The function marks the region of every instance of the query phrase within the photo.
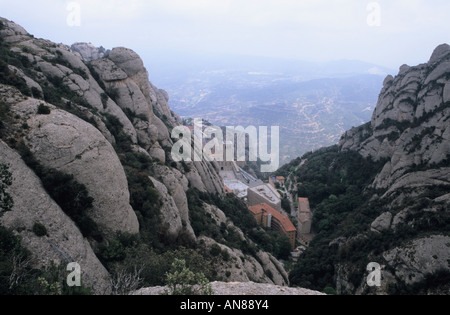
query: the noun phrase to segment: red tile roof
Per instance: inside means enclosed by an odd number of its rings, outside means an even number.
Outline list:
[[[249,209],[252,213],[257,214],[261,213],[261,212],[269,214],[271,214],[273,219],[274,219],[279,222],[279,223],[286,232],[289,232],[296,231],[295,227],[288,217],[284,215],[278,211],[267,204],[266,203],[262,203],[254,206],[249,207]]]

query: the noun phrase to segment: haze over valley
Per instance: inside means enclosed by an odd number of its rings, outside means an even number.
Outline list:
[[[177,62],[175,56],[149,56],[151,74],[169,92],[171,108],[184,118],[203,118],[216,125],[223,126],[280,126],[280,160],[285,163],[309,151],[336,143],[344,131],[370,121],[385,76],[395,71],[387,68],[363,62],[342,60],[326,63],[308,62],[270,58],[242,56],[204,55],[187,55],[182,62]]]

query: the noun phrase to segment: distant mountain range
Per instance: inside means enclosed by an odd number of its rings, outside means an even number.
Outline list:
[[[150,53],[143,53],[142,57],[146,66],[149,70],[150,76],[155,78],[157,84],[165,86],[174,84],[176,79],[180,82],[189,77],[193,77],[197,74],[206,73],[218,73],[222,72],[247,74],[249,75],[264,74],[289,78],[294,78],[298,81],[307,81],[320,78],[339,78],[365,74],[370,74],[385,75],[397,72],[393,69],[362,61],[354,60],[338,60],[326,62],[316,62],[291,59],[286,59],[256,56],[209,54],[191,54],[183,52],[181,57],[180,53],[170,52],[164,53],[156,52]]]
[[[151,57],[149,68],[152,75],[169,92],[171,106],[181,117],[204,118],[214,124],[233,126],[280,126],[281,136],[280,152],[282,162],[287,162],[311,150],[336,143],[344,131],[354,126],[370,121],[384,77],[393,70],[365,62],[345,60],[322,63],[259,57],[237,56],[200,56],[188,55],[181,61],[171,54]]]

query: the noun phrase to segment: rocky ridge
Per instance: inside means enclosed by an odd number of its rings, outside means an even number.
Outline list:
[[[340,151],[355,151],[368,158],[385,163],[383,168],[368,189],[373,192],[372,201],[383,205],[384,212],[371,224],[371,231],[378,233],[394,233],[407,229],[435,229],[435,232],[420,233],[412,239],[405,239],[402,245],[382,252],[384,285],[377,291],[386,294],[390,285],[400,282],[410,286],[425,280],[427,276],[440,272],[450,271],[448,246],[450,239],[441,222],[446,216],[450,207],[450,126],[450,45],[444,44],[436,48],[428,62],[417,66],[402,65],[397,76],[387,76],[374,113],[370,123],[346,132],[339,144]],[[351,267],[345,264],[338,267],[337,280],[338,292],[368,293],[368,287],[363,283],[356,287],[348,282],[348,277]]]
[[[399,74],[395,77],[389,76],[385,79],[383,88],[380,94],[379,100],[370,123],[361,127],[353,129],[345,133],[339,144],[341,150],[355,150],[365,157],[372,157],[375,161],[388,160],[384,168],[373,183],[373,188],[388,189],[384,197],[390,196],[400,187],[416,187],[419,181],[425,181],[429,184],[441,182],[448,185],[450,149],[450,130],[448,122],[448,116],[450,97],[450,46],[444,43],[434,51],[428,63],[412,67],[405,65],[400,68]],[[422,173],[415,171],[420,168],[424,169]]]
[[[47,193],[32,169],[22,161],[18,153],[23,144],[42,166],[73,175],[75,180],[86,187],[94,205],[88,214],[106,238],[118,232],[135,234],[140,232],[140,220],[131,205],[126,173],[117,148],[125,138],[132,151],[143,155],[151,161],[151,179],[162,205],[160,210],[161,234],[166,242],[171,243],[181,239],[185,242],[200,243],[207,249],[218,242],[197,238],[191,226],[186,193],[191,187],[212,194],[224,195],[224,188],[216,163],[202,162],[178,164],[171,161],[170,152],[173,142],[170,136],[170,130],[181,123],[180,117],[170,110],[168,94],[153,85],[140,57],[132,50],[121,47],[106,51],[81,43],[69,46],[35,38],[20,26],[0,17],[0,39],[14,65],[7,64],[9,74],[22,84],[0,83],[0,101],[9,112],[2,130],[0,163],[9,164],[16,182],[9,193],[16,202],[13,209],[2,217],[2,223],[23,239],[24,244],[43,266],[51,262],[62,263],[72,260],[81,262],[85,284],[99,294],[107,293],[111,277],[94,253],[97,243],[83,237],[78,228]],[[287,275],[279,262],[269,254],[260,251],[258,260],[232,248],[226,250],[234,253],[235,262],[244,261],[238,270],[232,266],[223,268],[230,281],[261,281],[283,285],[288,284]],[[223,218],[217,224],[232,225],[220,209],[204,204],[206,210]],[[35,222],[44,224],[48,232],[47,236],[39,237],[30,232]],[[241,231],[242,240],[247,240]]]

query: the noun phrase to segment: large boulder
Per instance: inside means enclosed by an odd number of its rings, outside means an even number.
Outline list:
[[[392,219],[393,215],[389,212],[385,212],[376,219],[371,225],[371,230],[377,232],[382,232],[389,229],[391,227]]]
[[[196,238],[195,234],[185,216],[178,207],[173,197],[165,185],[153,177],[150,177],[159,195],[161,203],[160,215],[165,241],[169,243],[174,243],[182,237],[184,242],[195,242]]]
[[[100,132],[90,124],[67,112],[46,104],[51,110],[50,115],[37,115],[37,108],[42,102],[31,99],[16,104],[13,108],[14,112],[22,117],[29,127],[27,131],[26,142],[34,155],[44,166],[56,169],[67,174],[72,174],[77,181],[87,187],[90,196],[94,199],[93,207],[89,212],[90,217],[98,224],[101,230],[107,234],[118,232],[139,233],[139,225],[135,214],[129,203],[130,196],[128,189],[128,184],[124,170],[116,153],[112,146]]]

